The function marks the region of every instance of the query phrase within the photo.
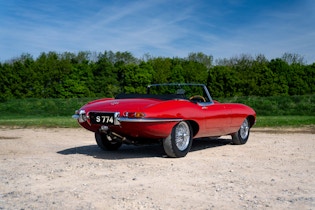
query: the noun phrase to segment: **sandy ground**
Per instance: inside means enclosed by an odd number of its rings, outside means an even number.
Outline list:
[[[123,146],[120,150],[113,152],[103,152],[96,145],[93,134],[83,129],[18,129],[0,128],[0,209],[182,209],[315,209],[315,137],[314,132],[299,130],[284,130],[254,129],[247,144],[241,146],[231,145],[229,136],[216,140],[203,139],[194,142],[191,152],[184,158],[175,159],[165,157],[161,145],[141,146]]]

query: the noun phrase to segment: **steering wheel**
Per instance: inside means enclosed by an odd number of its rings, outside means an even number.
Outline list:
[[[206,102],[206,100],[203,96],[199,95],[193,95],[195,96],[191,96],[189,99],[189,100],[197,102]]]

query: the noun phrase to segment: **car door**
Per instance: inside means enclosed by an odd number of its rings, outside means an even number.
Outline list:
[[[224,105],[226,104],[223,104],[215,102],[216,103],[198,103],[204,114],[205,130],[208,136],[218,136],[225,135],[229,129],[231,122],[231,118],[230,113],[231,115],[231,110]]]

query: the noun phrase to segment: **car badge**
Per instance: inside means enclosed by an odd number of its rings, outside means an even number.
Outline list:
[[[120,103],[116,101],[109,103],[112,105],[118,105]]]

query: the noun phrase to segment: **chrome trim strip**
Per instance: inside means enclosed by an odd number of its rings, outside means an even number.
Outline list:
[[[158,122],[178,122],[183,120],[184,119],[173,118],[167,119],[169,118],[132,118],[120,117],[116,119],[120,122],[143,122],[147,123]]]

